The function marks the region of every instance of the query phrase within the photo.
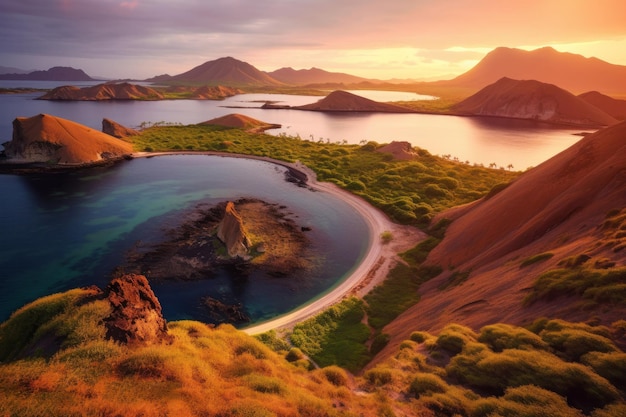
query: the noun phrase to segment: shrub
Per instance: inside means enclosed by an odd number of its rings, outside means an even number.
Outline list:
[[[549,345],[540,338],[537,334],[523,328],[505,324],[499,323],[486,326],[481,329],[478,341],[487,344],[494,352],[500,352],[505,349],[519,349],[530,350],[534,349],[545,350],[549,349]]]
[[[321,373],[327,381],[336,386],[346,386],[348,382],[348,378],[347,374],[345,370],[337,366],[329,366],[321,369]]]
[[[431,395],[434,393],[443,393],[447,391],[448,385],[442,378],[434,374],[428,373],[418,373],[412,381],[409,387],[409,393],[418,398],[422,395]]]
[[[380,333],[382,334],[379,334],[374,338],[370,347],[370,352],[372,356],[376,355],[378,353],[389,343],[390,339],[390,335],[385,333]]]
[[[519,268],[523,268],[530,265],[552,258],[555,255],[552,253],[546,252],[529,257],[522,261]]]
[[[602,336],[579,329],[566,328],[556,331],[545,330],[540,333],[541,339],[554,348],[563,359],[570,361],[579,361],[582,356],[590,352],[601,352],[605,353],[618,351],[613,342]]]
[[[427,340],[430,336],[428,333],[424,332],[416,331],[417,332],[412,332],[410,336],[410,340],[411,340],[418,343],[422,343]]]
[[[305,357],[301,350],[295,347],[290,349],[286,356],[286,360],[290,362],[294,362],[302,359]]]
[[[617,387],[621,387],[622,390],[626,390],[626,353],[620,352],[612,352],[608,353],[596,352],[591,352],[581,357],[581,362],[586,365],[591,367],[596,373],[605,378]]]
[[[286,390],[285,385],[283,381],[273,377],[257,374],[250,374],[243,377],[244,382],[252,389],[257,392],[275,394],[283,394]]]
[[[456,324],[451,324],[444,327],[437,338],[436,345],[437,347],[455,355],[461,352],[466,344],[471,341],[476,341],[477,335],[469,328]]]
[[[393,372],[389,369],[377,367],[377,368],[372,369],[365,372],[364,377],[367,382],[373,385],[380,386],[388,384],[392,382],[393,378]]]

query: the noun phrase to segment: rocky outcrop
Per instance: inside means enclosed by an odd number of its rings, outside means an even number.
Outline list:
[[[226,246],[229,256],[236,257],[246,258],[248,254],[248,250],[251,246],[251,242],[245,229],[242,218],[236,210],[234,203],[229,201],[226,206],[224,216],[217,229],[217,236]]]
[[[102,122],[102,132],[114,137],[121,139],[126,137],[140,135],[139,131],[126,127],[110,119],[104,118]]]
[[[81,165],[119,159],[132,153],[132,145],[103,133],[72,121],[45,114],[40,114],[29,118],[19,117],[13,121],[13,137],[11,141],[3,144],[6,157],[14,162],[30,163],[37,162],[43,162],[54,165]]]
[[[580,98],[554,85],[532,80],[516,80],[505,77],[479,91],[475,94],[455,105],[450,109],[455,113],[464,115],[489,116],[535,120],[553,123],[596,127],[611,125],[618,122],[615,118]]]
[[[111,314],[104,321],[107,337],[121,343],[130,344],[153,344],[171,341],[171,336],[168,335],[167,323],[162,314],[161,305],[149,285],[145,275],[128,274],[112,280],[106,290],[106,295],[111,307]]]
[[[154,89],[144,86],[127,83],[105,83],[94,86],[81,88],[73,86],[64,86],[58,87],[38,98],[41,100],[82,101],[132,100],[159,100],[164,98],[162,94]]]
[[[394,159],[399,160],[411,160],[419,157],[419,155],[413,150],[412,146],[409,142],[403,141],[393,141],[389,144],[381,147],[375,150],[381,153],[387,153],[392,155]]]
[[[375,112],[398,113],[413,113],[414,111],[408,108],[386,103],[381,103],[344,91],[338,90],[330,93],[329,95],[315,103],[299,106],[292,107],[292,108],[302,110],[337,112]]]

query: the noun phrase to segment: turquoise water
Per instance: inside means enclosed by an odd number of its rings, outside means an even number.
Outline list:
[[[123,263],[125,253],[138,242],[157,242],[198,206],[206,207],[225,200],[250,197],[284,205],[298,224],[313,228],[308,234],[320,262],[312,272],[278,278],[255,272],[245,275],[226,268],[213,277],[193,282],[173,282],[153,283],[153,288],[162,305],[167,319],[196,319],[211,322],[200,302],[200,297],[209,296],[233,303],[241,302],[255,323],[288,312],[336,285],[358,262],[364,253],[369,236],[365,223],[349,205],[330,195],[300,187],[285,180],[285,168],[261,161],[198,155],[148,158],[127,161],[110,168],[97,168],[55,175],[0,176],[0,188],[3,194],[0,216],[3,230],[0,236],[0,320],[6,319],[15,309],[41,296],[79,286],[96,285],[105,286],[114,268]]]

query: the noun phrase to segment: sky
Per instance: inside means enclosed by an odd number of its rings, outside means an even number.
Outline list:
[[[28,70],[39,70],[57,66],[69,66],[82,69],[91,76],[142,79],[162,74],[179,74],[205,62],[228,56],[247,62],[264,71],[272,71],[284,67],[303,69],[314,67],[376,79],[448,79],[467,71],[491,50],[499,46],[513,47],[530,50],[549,45],[560,51],[596,57],[615,64],[626,65],[626,2],[621,0],[240,0],[3,0],[0,4],[0,65]]]

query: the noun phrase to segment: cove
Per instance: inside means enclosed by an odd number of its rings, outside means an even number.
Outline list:
[[[163,282],[151,283],[168,320],[191,319],[212,322],[199,298],[209,296],[230,303],[241,303],[254,324],[288,312],[328,292],[355,268],[363,256],[370,238],[367,224],[350,205],[327,193],[314,191],[287,181],[284,167],[259,160],[200,155],[178,155],[136,159],[105,168],[97,168],[50,175],[0,176],[3,203],[0,209],[3,230],[0,236],[0,320],[5,320],[16,309],[38,297],[76,287],[92,285],[105,286],[115,268],[122,264],[128,251],[136,245],[160,241],[168,231],[180,224],[199,208],[241,198],[254,198],[285,206],[289,215],[298,225],[311,228],[307,235],[317,256],[314,270],[282,277],[274,277],[255,271],[243,275],[232,269],[224,268],[214,275],[197,281]]]

